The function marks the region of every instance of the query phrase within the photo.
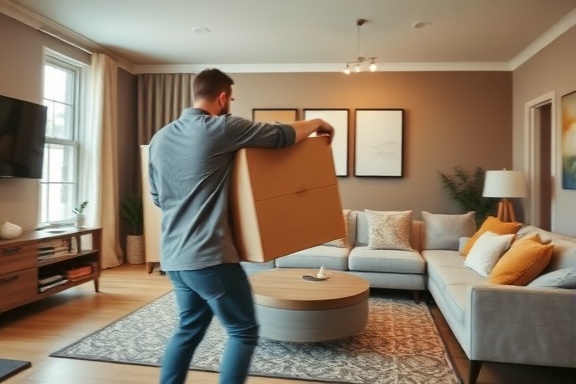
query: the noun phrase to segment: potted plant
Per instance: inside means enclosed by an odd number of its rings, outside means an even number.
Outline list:
[[[83,201],[79,206],[72,209],[73,213],[76,215],[75,219],[75,223],[76,227],[80,228],[84,226],[85,222],[85,217],[84,213],[83,213],[88,204],[88,201]]]
[[[493,214],[499,199],[491,198],[487,198],[482,196],[485,175],[485,171],[481,167],[477,167],[472,174],[465,170],[459,165],[454,168],[454,174],[450,175],[438,172],[444,188],[448,190],[450,199],[456,201],[465,212],[475,211],[476,222],[478,226],[485,220],[488,215]]]
[[[120,214],[122,219],[124,219],[129,225],[131,230],[126,239],[126,253],[127,261],[131,264],[141,264],[145,262],[144,253],[143,230],[143,209],[142,198],[135,196],[130,196],[122,200]]]

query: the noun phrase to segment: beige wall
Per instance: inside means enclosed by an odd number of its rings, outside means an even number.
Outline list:
[[[552,192],[552,229],[565,235],[576,236],[576,190],[563,190],[561,184],[561,162],[560,145],[561,131],[560,100],[561,96],[576,90],[576,27],[573,27],[513,72],[513,120],[514,156],[513,160],[515,169],[527,169],[525,162],[525,156],[530,157],[525,147],[525,105],[553,91],[554,95],[554,114],[556,123],[553,129],[553,141],[555,148],[552,159],[554,176]]]
[[[0,62],[0,94],[37,103],[42,103],[43,79],[43,64],[44,46],[59,51],[80,61],[89,62],[89,56],[84,53],[8,17],[0,13],[0,52],[2,52]],[[12,180],[0,179],[0,222],[9,221],[19,225],[25,229],[35,228],[38,222],[39,196],[39,180]]]
[[[31,28],[0,13],[0,49],[2,53],[0,61],[0,94],[42,104],[43,80],[43,64],[44,46],[88,65],[90,61],[90,55]],[[121,194],[135,194],[137,176],[132,175],[138,171],[136,152],[130,153],[130,142],[136,135],[136,80],[134,75],[120,69],[118,77],[119,87],[119,142],[129,149],[129,155],[121,153],[122,167],[120,171],[121,183]],[[10,180],[0,179],[0,222],[9,221],[17,224],[26,229],[34,229],[38,223],[39,195],[39,180]],[[137,146],[133,145],[135,152]]]
[[[489,170],[512,166],[511,103],[512,76],[510,72],[409,72],[393,73],[384,72],[345,75],[340,73],[264,74],[231,74],[236,82],[232,112],[250,118],[253,108],[298,108],[301,112],[303,108],[349,108],[349,176],[338,178],[343,207],[354,209],[396,210],[413,209],[418,218],[421,210],[439,213],[458,213],[458,206],[447,198],[446,191],[442,190],[437,171],[451,173],[454,166],[460,165],[472,171],[477,165]],[[354,178],[354,111],[361,108],[402,108],[405,112],[404,151],[404,178]]]

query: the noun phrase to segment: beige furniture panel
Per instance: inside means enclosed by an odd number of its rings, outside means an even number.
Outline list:
[[[142,194],[144,217],[144,232],[145,256],[148,274],[152,272],[155,266],[160,260],[160,247],[161,225],[161,211],[153,202],[150,193],[148,174],[148,157],[149,145],[141,145],[140,151],[141,155]]]

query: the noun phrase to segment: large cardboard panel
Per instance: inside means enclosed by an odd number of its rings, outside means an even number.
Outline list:
[[[250,148],[239,151],[236,156],[232,180],[231,197],[231,209],[236,247],[242,260],[264,262],[329,241],[343,237],[345,233],[344,221],[331,150],[326,138],[309,138],[290,147],[279,149]]]
[[[254,200],[262,200],[287,194],[337,184],[331,150],[327,137],[317,137],[306,139],[292,146],[280,149],[251,148],[240,151],[239,157],[245,157],[249,170],[249,177],[252,187]]]

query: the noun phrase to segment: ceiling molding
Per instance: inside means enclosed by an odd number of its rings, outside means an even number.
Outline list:
[[[321,72],[325,73],[334,72],[343,72],[344,68],[342,63],[320,63],[298,64],[291,63],[281,64],[200,64],[164,65],[134,65],[134,74],[161,73],[197,73],[207,68],[217,68],[227,73],[314,73]],[[435,71],[511,71],[510,64],[506,62],[487,63],[483,62],[473,63],[459,63],[378,63],[376,72],[412,72]],[[348,76],[355,76],[353,72]],[[370,72],[366,70],[362,72]]]
[[[85,52],[98,53],[103,53],[109,56],[116,61],[118,66],[132,73],[134,70],[134,65],[123,58],[119,57],[105,48],[77,33],[62,26],[47,18],[29,10],[9,0],[0,0],[0,12],[16,20],[37,30]]]
[[[533,42],[518,55],[510,61],[511,70],[515,70],[543,49],[568,30],[576,25],[576,9],[574,9],[542,35]]]

